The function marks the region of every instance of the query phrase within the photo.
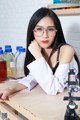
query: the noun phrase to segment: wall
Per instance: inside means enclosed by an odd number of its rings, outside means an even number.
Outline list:
[[[28,23],[30,18],[34,12],[35,11],[39,8],[43,6],[46,6],[46,8],[48,4],[52,4],[53,2],[53,0],[45,0],[41,1],[41,0],[40,1],[36,0],[0,0],[0,46],[3,46],[3,48],[5,44],[11,44],[13,48],[14,53],[15,51],[16,44],[17,45],[23,45],[25,48],[26,44],[26,34]],[[80,40],[80,15],[75,15],[77,16],[73,15],[75,16],[59,16],[59,18],[60,18],[64,33],[65,37],[67,42],[74,46],[80,58],[80,46],[79,48]]]
[[[21,45],[26,46],[26,34],[28,23],[30,18],[34,12],[35,11],[39,8],[41,7],[45,7],[43,6],[47,7],[48,4],[52,4],[52,0],[45,0],[41,1],[41,0],[40,1],[36,0],[0,0],[0,46],[3,46],[3,50],[4,49],[4,45],[7,44],[11,44],[13,49],[13,52],[15,52],[15,49],[16,45]]]
[[[80,15],[72,15],[70,16],[61,16],[59,17],[62,25],[65,37],[66,41],[74,47],[76,52],[77,52],[77,53],[79,57],[80,60]]]

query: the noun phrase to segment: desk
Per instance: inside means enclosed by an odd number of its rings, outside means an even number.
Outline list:
[[[10,106],[14,109],[21,113],[24,116],[28,119],[31,120],[64,120],[64,115],[66,110],[66,106],[68,103],[68,101],[63,101],[64,96],[67,96],[68,95],[67,91],[63,91],[65,92],[59,94],[55,96],[51,96],[46,94],[40,87],[39,85],[37,86],[33,89],[34,90],[28,91],[24,90],[14,94],[11,96],[10,97],[8,102],[6,99],[5,103],[0,103],[0,108],[1,110],[5,108],[5,110],[7,110],[9,114],[10,120],[14,120],[14,114],[16,113],[13,113],[4,107],[8,107],[4,104],[6,104]],[[4,89],[16,83],[17,82],[12,81],[8,81],[8,82],[0,84],[0,90],[3,89]],[[80,113],[80,106],[79,101],[76,101],[76,104],[78,104],[78,107],[77,112]],[[22,120],[20,117],[19,119],[17,115],[15,118],[15,120]],[[77,95],[79,96],[80,94],[78,91]]]

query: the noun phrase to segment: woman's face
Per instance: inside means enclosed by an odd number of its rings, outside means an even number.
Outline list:
[[[34,38],[40,46],[42,48],[47,49],[45,48],[50,48],[51,44],[55,41],[54,40],[57,30],[56,30],[53,20],[49,17],[47,16],[43,18],[38,22],[33,31],[34,37]]]

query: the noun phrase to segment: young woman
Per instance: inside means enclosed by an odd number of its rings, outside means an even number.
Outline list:
[[[78,59],[75,53],[74,48],[67,44],[64,37],[62,29],[61,24],[56,14],[51,10],[47,8],[43,7],[43,8],[38,9],[33,15],[30,20],[27,33],[27,47],[24,67],[25,77],[18,82],[20,83],[18,83],[12,87],[8,88],[7,90],[1,91],[0,92],[0,101],[3,102],[7,97],[15,92],[25,89],[29,89],[30,90],[34,88],[38,83],[44,92],[50,95],[55,95],[58,93],[63,92],[66,86],[66,82],[68,79],[68,74],[70,66],[71,63],[73,67],[76,71],[76,76],[79,76],[80,68]]]

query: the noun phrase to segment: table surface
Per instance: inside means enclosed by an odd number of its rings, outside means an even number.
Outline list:
[[[23,115],[30,120],[64,120],[64,116],[67,108],[67,105],[69,101],[64,101],[64,96],[68,96],[68,93],[66,89],[63,93],[58,94],[54,96],[48,95],[41,89],[39,85],[34,88],[34,89],[30,91],[24,90],[16,93],[11,96],[10,97],[8,102],[6,99],[5,103],[9,104],[12,107],[17,110]],[[0,86],[0,90],[4,89],[14,84],[16,84],[17,81],[11,81],[11,80],[4,83],[1,83]],[[74,102],[78,105],[78,109],[76,111],[79,115],[80,113],[80,101],[76,101]],[[80,92],[76,92],[77,96],[79,96],[80,94]]]

